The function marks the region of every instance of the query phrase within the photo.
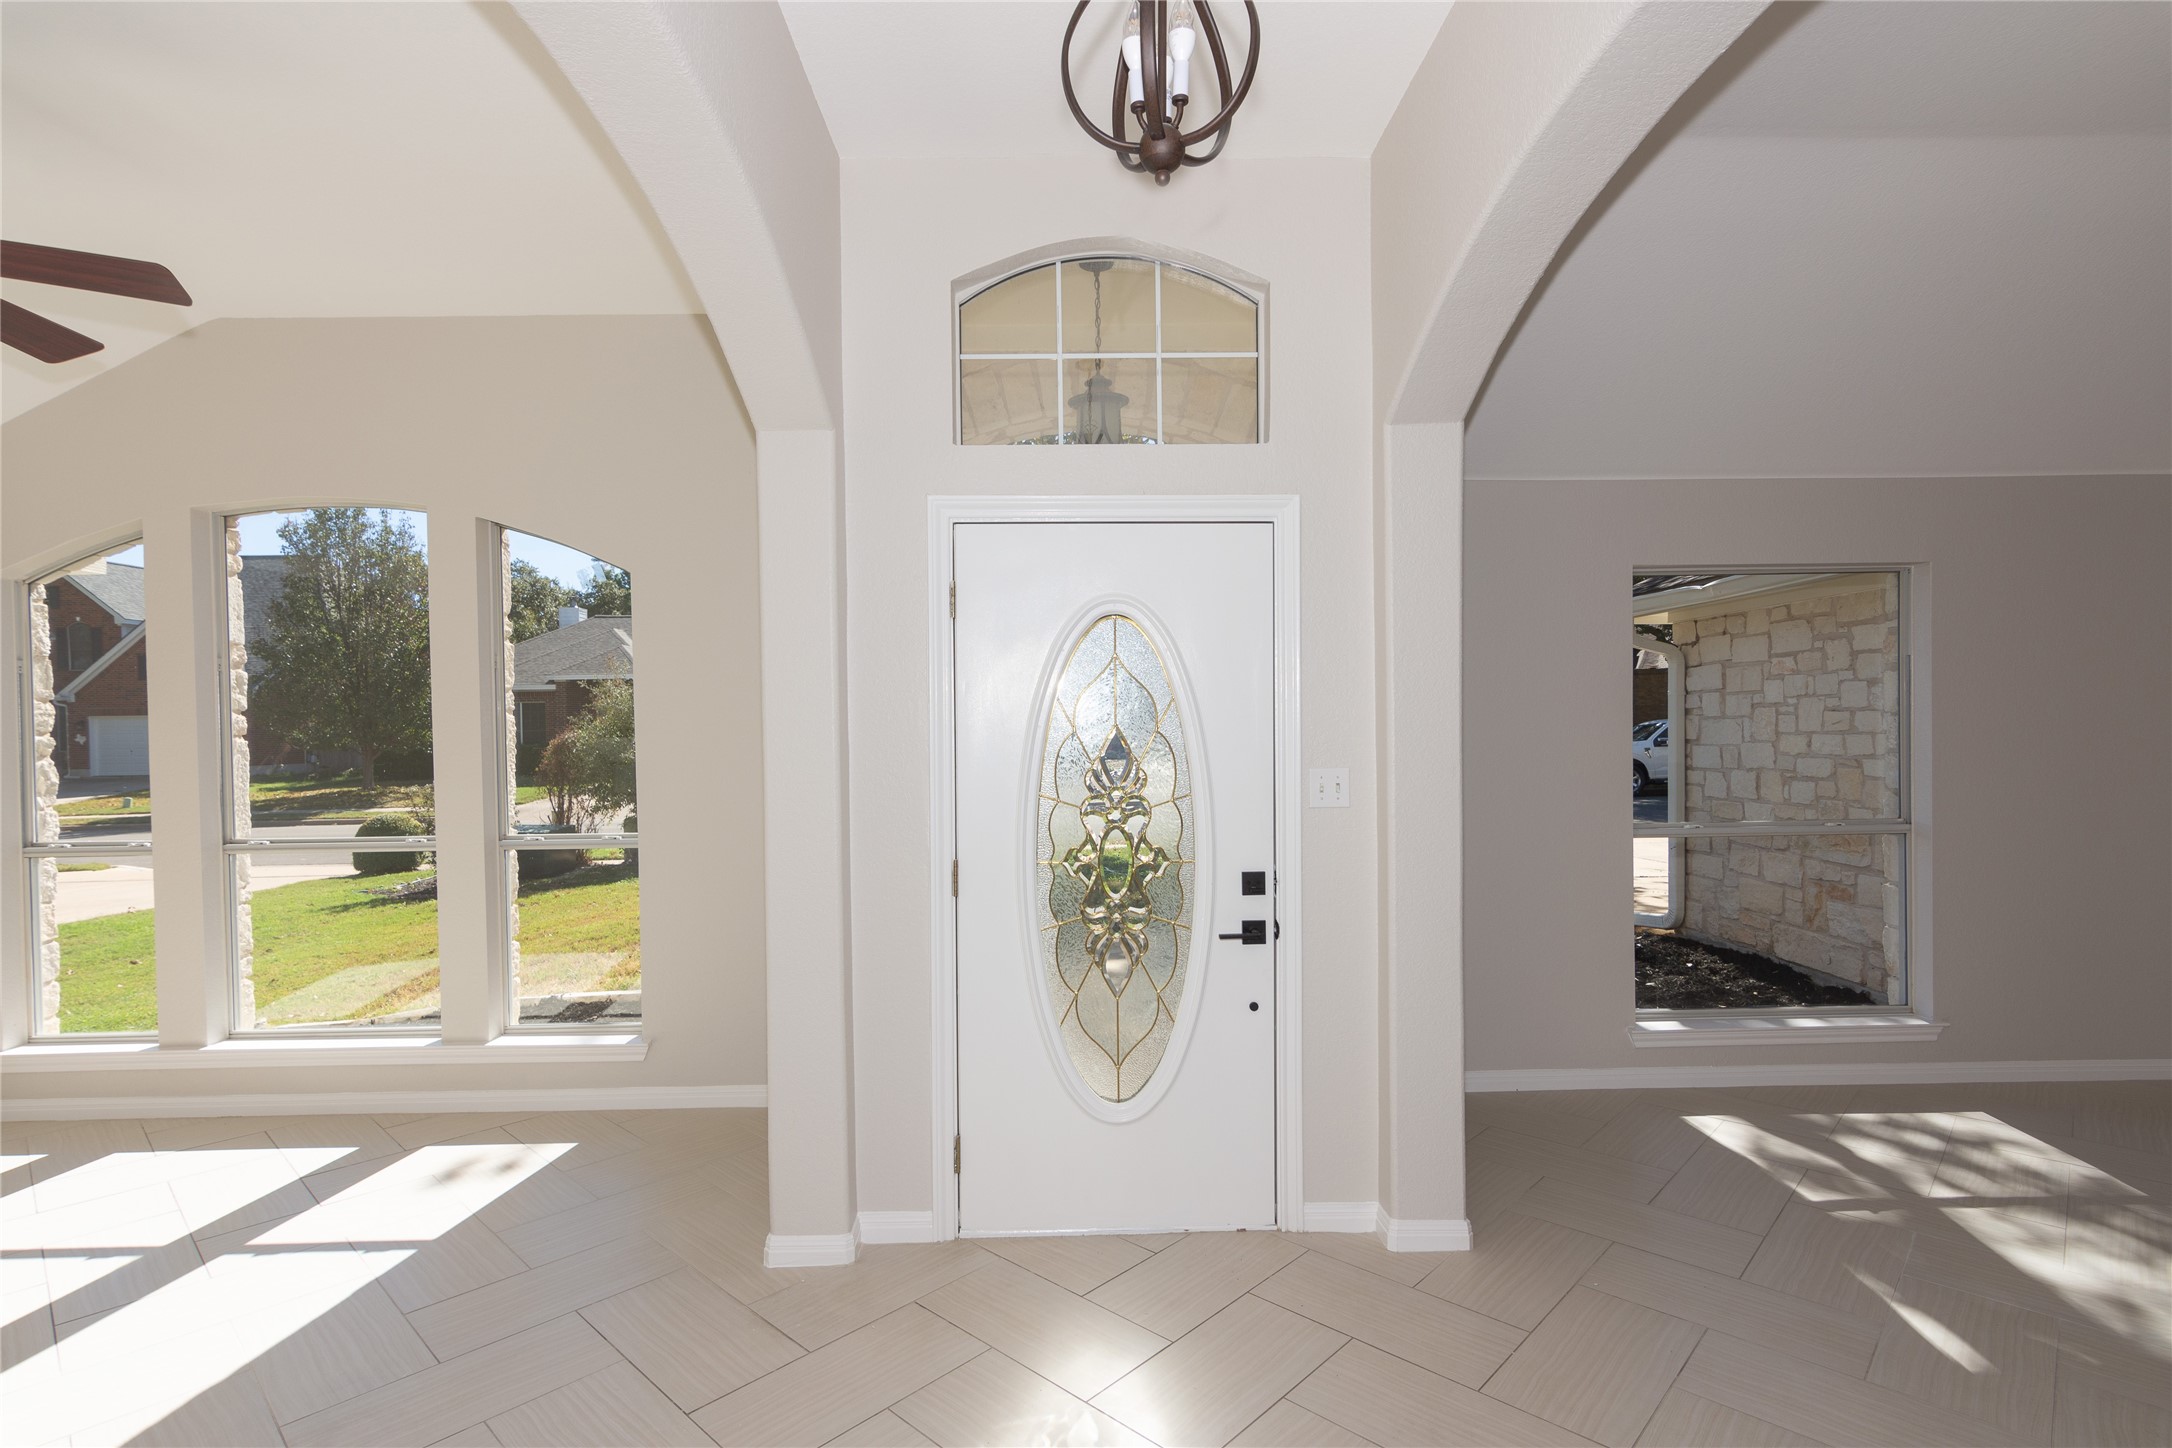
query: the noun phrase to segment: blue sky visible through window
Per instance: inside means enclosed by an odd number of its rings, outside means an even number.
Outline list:
[[[242,515],[234,519],[239,530],[242,553],[246,555],[277,555],[285,551],[278,534],[279,526],[288,519],[302,516],[306,510],[293,510]],[[372,513],[383,512],[408,522],[427,556],[428,533],[426,513],[417,510],[373,509]]]
[[[547,539],[527,534],[509,528],[505,530],[512,559],[529,563],[561,584],[577,588],[587,584],[593,571],[603,562],[593,556]]]

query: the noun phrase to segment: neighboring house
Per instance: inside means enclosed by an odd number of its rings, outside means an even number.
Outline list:
[[[633,681],[633,619],[621,616],[590,617],[577,607],[560,608],[558,627],[515,644],[513,689],[516,705],[516,744],[522,752],[537,750],[565,729],[587,707],[594,684],[610,680]]]
[[[62,776],[148,776],[148,732],[143,570],[137,566],[108,563],[100,571],[71,573],[46,585],[46,605],[50,629],[58,746],[52,756]]]

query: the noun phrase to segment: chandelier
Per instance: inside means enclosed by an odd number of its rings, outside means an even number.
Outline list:
[[[1245,99],[1253,79],[1259,52],[1259,20],[1254,0],[1243,0],[1251,34],[1243,75],[1233,90],[1228,63],[1208,0],[1134,0],[1116,61],[1109,130],[1104,131],[1089,120],[1074,93],[1070,55],[1073,36],[1090,0],[1079,0],[1064,36],[1061,56],[1064,93],[1073,115],[1088,135],[1113,150],[1127,170],[1151,173],[1164,186],[1177,166],[1198,166],[1214,159],[1227,141],[1232,117]],[[1209,122],[1186,132],[1184,113],[1192,97],[1192,58],[1200,37],[1204,36],[1223,106]],[[1212,138],[1212,146],[1195,156],[1190,149]]]

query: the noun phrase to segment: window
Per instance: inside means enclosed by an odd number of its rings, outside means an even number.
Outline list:
[[[1042,264],[1004,279],[966,298],[958,308],[959,441],[967,444],[1246,443],[1259,441],[1260,354],[1259,303],[1228,284],[1183,267],[1136,257],[1089,256]]]
[[[330,507],[227,519],[229,622],[232,661],[227,845],[234,927],[236,1031],[385,1029],[436,1032],[439,1016],[435,827],[431,742],[427,529],[424,514],[392,509]]]
[[[508,529],[502,531],[507,754],[502,780],[501,840],[508,891],[508,994],[514,1026],[625,1028],[642,1020],[638,819],[636,814],[633,582],[629,572],[583,551]]]
[[[84,560],[29,585],[28,806],[17,867],[27,872],[33,1033],[41,1037],[155,1033],[157,1024],[148,700],[140,664],[146,646],[144,568],[141,546],[130,546]]]
[[[1639,1010],[1797,1010],[1808,1007],[1889,1007],[1907,1002],[1907,874],[1911,824],[1907,772],[1907,576],[1899,570],[1640,574],[1632,582],[1632,642],[1637,679],[1632,751],[1636,1002]]]

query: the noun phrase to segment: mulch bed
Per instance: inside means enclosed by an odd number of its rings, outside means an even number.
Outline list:
[[[1789,964],[1748,952],[1692,940],[1670,932],[1639,929],[1635,937],[1636,1007],[1646,1009],[1758,1008],[1878,1004],[1873,997],[1861,990],[1823,985]]]

